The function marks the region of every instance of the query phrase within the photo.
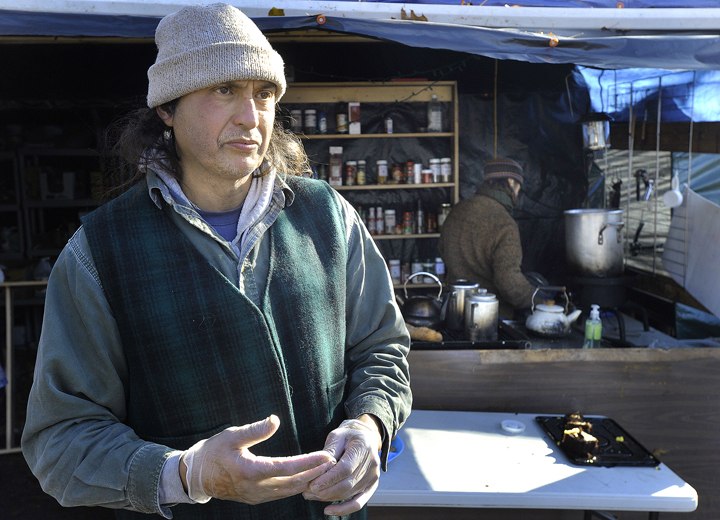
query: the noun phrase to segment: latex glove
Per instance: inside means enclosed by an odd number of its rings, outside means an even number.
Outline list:
[[[295,495],[307,490],[310,482],[330,469],[336,461],[327,450],[290,457],[280,457],[276,458],[255,456],[249,448],[271,437],[278,429],[280,422],[277,416],[273,415],[264,420],[239,427],[231,427],[208,439],[202,440],[185,452],[181,458],[180,475],[187,485],[188,497],[203,504],[212,498],[231,500],[254,505]]]
[[[310,485],[310,490],[302,495],[309,500],[334,501],[343,501],[342,503],[332,504],[325,508],[324,514],[342,516],[359,510],[365,505],[375,491],[379,483],[380,469],[379,448],[381,444],[381,436],[376,426],[372,427],[358,419],[344,421],[328,435],[324,449],[337,460],[337,464],[326,473],[314,480]]]

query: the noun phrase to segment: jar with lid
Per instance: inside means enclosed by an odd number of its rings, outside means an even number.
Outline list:
[[[426,220],[425,229],[426,233],[437,233],[436,214],[429,212],[426,216]]]
[[[433,182],[437,183],[440,181],[441,171],[441,164],[439,158],[433,158],[429,160],[430,166],[431,171],[432,169],[433,178]]]
[[[327,116],[326,112],[322,111],[318,112],[317,116],[318,128],[318,133],[321,134],[327,134]]]
[[[381,206],[377,206],[376,209],[376,233],[380,235],[385,233],[384,232],[384,222],[383,209]]]
[[[452,172],[452,165],[451,158],[446,157],[440,159],[440,182],[446,183],[451,182]]]
[[[433,183],[433,171],[430,169],[423,169],[422,172],[422,183],[426,184],[431,183]]]
[[[403,225],[402,229],[403,234],[408,234],[408,235],[413,233],[413,216],[412,212],[404,212],[403,217]]]
[[[343,178],[343,163],[342,159],[343,149],[341,146],[331,146],[329,149],[330,160],[329,161],[329,184],[332,186],[341,186]]]
[[[411,265],[411,275],[424,270],[421,262],[419,259],[414,259]],[[421,280],[425,276],[417,276],[411,279],[411,283],[420,284],[424,282]]]
[[[434,273],[435,271],[436,276],[442,280],[445,274],[445,265],[443,259],[440,257],[436,257],[435,260]]]
[[[392,173],[391,171],[392,180],[397,183],[402,183],[403,179],[403,165],[399,164],[394,164],[392,167]]]
[[[434,272],[435,262],[431,259],[427,259],[422,265],[423,271],[433,274],[435,274]],[[427,276],[423,276],[418,278],[423,278],[423,283],[433,283],[433,279]]]
[[[304,132],[308,135],[315,134],[317,126],[317,118],[315,109],[306,109],[304,115]]]
[[[406,184],[414,184],[414,161],[406,161],[404,169],[404,175],[403,179]]]
[[[292,109],[291,112],[291,130],[295,133],[301,133],[303,125],[303,117],[302,110],[298,109]]]
[[[386,184],[388,177],[388,165],[387,160],[378,160],[376,163],[377,180],[377,184]]]
[[[377,233],[376,218],[376,210],[374,206],[369,209],[368,230],[371,235],[376,235]]]
[[[357,167],[357,161],[346,161],[345,182],[345,186],[352,186],[355,184],[355,180]]]
[[[393,284],[398,284],[402,283],[401,278],[401,268],[399,259],[390,259],[389,262],[389,268],[391,279]]]
[[[348,127],[347,114],[343,112],[339,112],[336,116],[337,124],[337,133],[342,134],[348,133]]]
[[[356,181],[357,185],[366,185],[366,160],[357,160],[357,166]]]
[[[387,234],[394,234],[396,226],[396,214],[395,210],[391,209],[387,209],[384,214],[385,230]]]
[[[442,232],[442,227],[445,220],[451,209],[451,203],[443,203],[440,207],[437,220],[438,230]]]

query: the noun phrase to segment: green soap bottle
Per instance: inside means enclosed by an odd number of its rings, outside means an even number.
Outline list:
[[[586,349],[593,348],[599,348],[602,332],[602,322],[600,318],[599,306],[594,303],[591,307],[590,317],[586,320],[585,331],[585,339],[582,348]]]

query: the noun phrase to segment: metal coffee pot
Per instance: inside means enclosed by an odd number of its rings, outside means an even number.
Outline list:
[[[486,289],[477,289],[477,290],[467,294],[465,299],[464,308],[464,327],[466,339],[472,341],[496,341],[498,338],[498,322],[499,302],[494,294],[488,293]]]
[[[462,331],[464,328],[464,317],[465,299],[468,294],[479,289],[479,284],[463,279],[459,279],[448,284],[448,288],[446,318],[446,327],[450,330]]]

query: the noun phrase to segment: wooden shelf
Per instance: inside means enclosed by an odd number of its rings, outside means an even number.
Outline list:
[[[437,233],[426,233],[422,234],[392,234],[372,235],[373,240],[383,240],[414,239],[439,238],[441,234]]]
[[[339,191],[376,190],[410,189],[437,188],[452,188],[456,185],[453,183],[423,183],[419,184],[380,184],[341,186],[331,186]]]
[[[309,135],[303,134],[297,134],[295,135],[301,139],[306,139],[310,140],[321,139],[352,139],[383,138],[426,138],[449,137],[453,137],[455,133],[449,132],[425,132],[421,133],[397,133],[387,134],[383,133],[379,134],[313,134]]]

